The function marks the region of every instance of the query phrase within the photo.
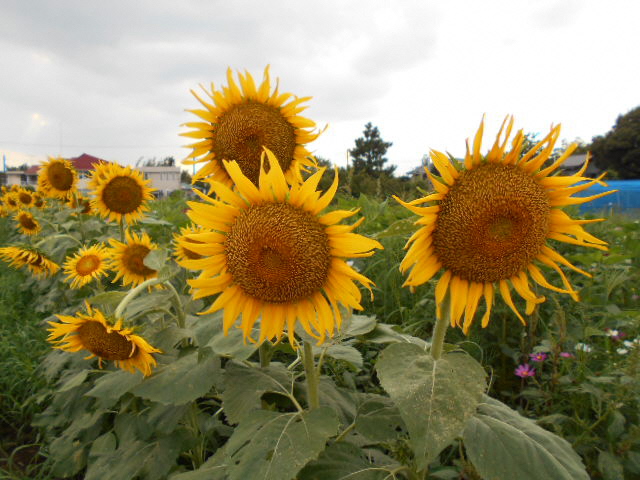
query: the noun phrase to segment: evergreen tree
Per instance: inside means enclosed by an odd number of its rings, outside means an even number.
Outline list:
[[[611,130],[603,136],[594,137],[591,145],[591,149],[596,165],[601,168],[610,170],[616,177],[624,179],[640,178],[640,106],[618,117],[615,124]]]
[[[384,174],[388,176],[392,176],[396,166],[384,167],[384,165],[388,160],[385,156],[388,148],[392,146],[392,142],[386,142],[381,138],[379,130],[370,123],[365,124],[364,136],[355,140],[355,147],[349,151],[352,162],[354,174],[365,174],[373,178],[377,178]]]

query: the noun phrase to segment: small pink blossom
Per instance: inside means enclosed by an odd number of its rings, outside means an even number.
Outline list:
[[[535,376],[536,372],[534,368],[532,368],[529,364],[525,363],[526,364],[519,365],[515,370],[515,375],[520,377],[522,378],[531,377]]]
[[[547,353],[543,352],[539,352],[537,353],[533,353],[529,354],[531,361],[539,363],[544,362],[547,358]]]
[[[574,356],[575,355],[569,352],[560,352],[560,357],[567,358],[573,358]]]

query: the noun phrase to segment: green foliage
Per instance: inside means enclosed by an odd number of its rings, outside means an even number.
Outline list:
[[[355,173],[363,173],[372,178],[377,178],[384,174],[391,176],[396,166],[386,167],[384,165],[388,160],[385,156],[388,148],[392,146],[392,142],[385,142],[380,135],[378,127],[374,127],[370,122],[365,125],[363,136],[355,139],[355,147],[348,151],[352,160],[352,168]]]
[[[593,138],[590,148],[593,154],[595,163],[603,170],[610,170],[618,178],[627,179],[640,178],[640,106],[618,117],[612,129],[604,135]]]

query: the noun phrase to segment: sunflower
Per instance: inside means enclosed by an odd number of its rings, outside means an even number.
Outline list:
[[[34,235],[40,232],[41,226],[31,213],[27,211],[19,211],[14,217],[17,223],[18,229],[25,235]]]
[[[5,205],[1,204],[0,205],[0,218],[6,217],[9,215],[9,211]]]
[[[69,198],[76,189],[78,178],[77,172],[73,166],[69,161],[62,158],[58,158],[50,157],[48,161],[42,164],[38,178],[38,189],[45,193],[47,197],[65,200]]]
[[[107,274],[106,267],[110,255],[106,247],[102,245],[96,245],[82,248],[74,255],[67,257],[64,267],[64,273],[68,276],[65,280],[71,283],[71,288],[80,288],[94,279],[98,279]]]
[[[87,303],[87,315],[79,312],[75,316],[56,315],[61,322],[48,322],[52,328],[48,329],[50,333],[48,340],[53,343],[55,348],[70,352],[75,352],[86,349],[90,354],[86,359],[98,357],[100,369],[103,361],[114,361],[117,367],[135,374],[135,369],[139,370],[146,376],[150,375],[152,369],[157,363],[152,354],[162,352],[152,346],[141,336],[133,334],[133,329],[123,328],[121,318],[113,326],[98,309],[93,310]]]
[[[203,258],[203,256],[190,249],[190,243],[201,244],[201,245],[205,243],[192,237],[192,235],[210,232],[210,231],[198,226],[194,225],[181,228],[180,234],[174,234],[174,253],[177,263],[187,269],[192,269],[192,261]]]
[[[148,186],[151,180],[145,180],[140,171],[136,170],[113,163],[101,163],[94,169],[89,186],[92,190],[93,199],[91,207],[103,217],[112,220],[132,224],[143,217],[144,212],[148,210],[147,202],[153,198],[153,189]]]
[[[12,246],[0,248],[0,258],[8,262],[12,266],[17,268],[25,266],[29,269],[34,276],[39,277],[44,277],[52,275],[58,271],[60,267],[45,254],[39,250],[33,247],[23,246]]]
[[[40,193],[36,192],[33,195],[34,203],[33,201],[33,206],[36,208],[42,208],[45,206],[45,202],[43,197]]]
[[[571,197],[575,193],[580,192],[601,181],[605,174],[595,179],[583,177],[588,161],[572,176],[553,175],[577,147],[573,144],[553,162],[548,162],[560,133],[560,126],[553,127],[548,135],[528,151],[522,152],[525,138],[522,130],[518,131],[508,152],[506,147],[513,125],[513,118],[507,116],[490,151],[484,156],[480,153],[484,123],[483,119],[471,150],[468,143],[463,169],[441,152],[432,151],[432,159],[442,177],[438,179],[426,171],[435,188],[435,193],[408,203],[396,198],[403,205],[422,217],[415,223],[421,226],[407,242],[408,251],[400,266],[402,272],[410,270],[405,285],[413,287],[427,282],[441,270],[445,271],[436,285],[437,316],[441,316],[445,295],[450,294],[449,312],[452,326],[459,325],[467,334],[482,296],[487,308],[481,323],[484,328],[488,323],[495,293],[498,289],[504,300],[524,325],[525,320],[514,304],[511,293],[511,287],[526,301],[526,314],[531,314],[536,305],[546,300],[532,291],[529,279],[546,288],[570,295],[575,301],[579,298],[559,265],[568,267],[586,276],[590,275],[572,264],[547,244],[547,239],[606,250],[606,243],[587,233],[580,225],[603,220],[575,220],[562,211],[560,207],[585,203],[613,192],[607,192],[587,197]],[[534,261],[551,268],[559,274],[565,288],[550,284]],[[430,206],[417,206],[427,202],[436,202]]]
[[[126,243],[122,243],[114,239],[110,239],[111,247],[110,252],[111,259],[108,268],[117,273],[113,283],[122,277],[124,286],[131,284],[133,288],[146,280],[152,278],[157,277],[157,271],[148,267],[144,264],[144,260],[149,252],[158,248],[151,240],[149,236],[144,232],[140,237],[133,233],[126,231]]]
[[[17,201],[20,208],[29,208],[34,206],[35,201],[33,193],[25,189],[21,189],[14,195]]]
[[[301,181],[300,169],[315,164],[305,146],[321,134],[310,129],[316,126],[314,122],[299,115],[307,106],[302,106],[310,97],[298,98],[289,93],[280,93],[277,85],[272,92],[268,66],[266,67],[262,84],[258,87],[248,72],[238,73],[239,87],[234,79],[232,69],[227,70],[228,86],[216,91],[212,83],[210,91],[202,87],[209,100],[202,99],[196,92],[191,92],[205,108],[190,111],[205,121],[191,122],[183,124],[193,130],[180,135],[196,139],[196,143],[187,146],[194,150],[182,163],[189,164],[203,163],[205,164],[193,178],[193,183],[199,180],[216,181],[232,187],[233,181],[224,168],[222,160],[237,161],[244,175],[257,185],[259,177],[263,147],[267,148],[275,154],[287,179]]]
[[[221,182],[212,181],[212,189],[218,199],[201,196],[207,203],[189,202],[191,210],[188,214],[194,223],[212,231],[205,233],[188,234],[178,243],[204,258],[191,261],[190,267],[203,270],[198,278],[189,281],[196,299],[220,293],[205,314],[224,309],[223,324],[226,333],[242,313],[241,327],[245,337],[253,341],[250,332],[260,316],[260,342],[266,339],[280,339],[286,327],[291,344],[295,346],[294,329],[297,320],[307,332],[321,342],[341,324],[340,303],[346,307],[360,310],[361,293],[354,280],[371,289],[372,282],[349,266],[344,258],[372,256],[374,248],[383,248],[378,242],[351,232],[364,220],[351,225],[339,225],[340,220],[353,216],[357,211],[336,211],[319,215],[334,197],[338,184],[337,172],[330,189],[323,196],[316,188],[325,170],[321,169],[302,183],[294,182],[289,186],[275,156],[268,149],[269,172],[261,171],[258,188],[242,172],[238,162],[225,162],[225,167],[238,189],[234,192]]]
[[[75,209],[82,208],[79,213],[84,214],[91,214],[91,200],[88,198],[78,193],[69,198],[67,204],[70,208]]]
[[[9,191],[3,195],[3,203],[7,209],[11,211],[20,209],[19,208],[19,202],[17,198],[16,192]]]

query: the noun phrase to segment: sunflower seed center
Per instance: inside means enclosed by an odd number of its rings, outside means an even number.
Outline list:
[[[61,162],[52,162],[47,168],[47,178],[50,184],[56,189],[62,191],[67,191],[72,188],[74,179],[73,172]]]
[[[106,184],[101,194],[102,200],[108,209],[119,214],[126,214],[134,212],[142,205],[143,199],[143,190],[136,180],[127,176],[116,176]]]
[[[114,331],[108,332],[102,323],[95,321],[88,321],[79,327],[77,331],[83,347],[95,355],[106,360],[126,360],[132,357],[135,352],[136,345],[123,335]]]

